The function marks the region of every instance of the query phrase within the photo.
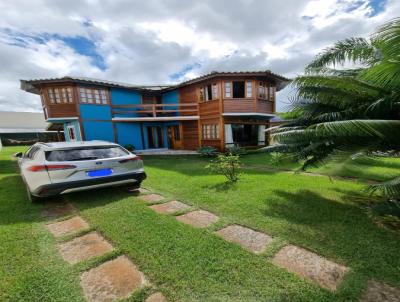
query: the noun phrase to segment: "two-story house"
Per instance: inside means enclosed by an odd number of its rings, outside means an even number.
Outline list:
[[[65,139],[69,141],[90,140],[103,140],[116,142],[122,145],[132,145],[137,150],[160,148],[195,150],[202,146],[213,146],[221,150],[229,146],[262,146],[268,143],[264,129],[269,126],[269,120],[275,116],[276,100],[276,93],[287,84],[288,79],[268,71],[259,71],[255,72],[214,72],[176,85],[160,86],[140,86],[86,78],[70,77],[30,80],[21,80],[21,89],[40,95],[46,121],[64,129]]]

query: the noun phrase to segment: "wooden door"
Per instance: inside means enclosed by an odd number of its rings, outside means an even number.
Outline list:
[[[181,149],[183,148],[183,144],[181,126],[179,125],[175,125],[177,126],[169,126],[168,129],[168,134],[169,144],[172,149]]]

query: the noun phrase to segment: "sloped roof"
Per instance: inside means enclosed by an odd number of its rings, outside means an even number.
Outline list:
[[[268,70],[264,71],[249,71],[227,72],[217,72],[215,71],[205,75],[176,84],[145,85],[134,85],[126,83],[106,80],[83,77],[67,76],[59,78],[49,78],[25,80],[21,80],[21,89],[33,93],[39,94],[37,85],[48,83],[71,82],[76,82],[86,84],[92,84],[113,87],[130,89],[144,91],[163,91],[172,90],[177,88],[217,77],[244,76],[265,76],[270,78],[277,82],[277,90],[279,90],[286,86],[290,80],[280,75],[273,73]]]
[[[43,113],[27,112],[20,112],[0,111],[0,133],[26,133],[41,132],[45,132],[48,125],[45,120]]]

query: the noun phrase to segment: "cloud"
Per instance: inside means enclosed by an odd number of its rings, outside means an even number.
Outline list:
[[[215,70],[225,71],[234,70],[270,70],[292,78],[301,73],[304,67],[317,53],[337,40],[352,36],[366,36],[380,24],[393,17],[400,9],[400,1],[392,0],[296,0],[274,1],[250,0],[220,0],[188,1],[172,0],[163,1],[153,0],[142,1],[122,0],[105,1],[93,0],[36,0],[0,1],[0,63],[2,67],[0,74],[0,110],[41,110],[40,101],[37,96],[19,90],[19,79],[54,77],[68,75],[78,75],[139,84],[157,84],[184,80]],[[287,96],[287,89],[278,94],[278,109],[281,110]]]

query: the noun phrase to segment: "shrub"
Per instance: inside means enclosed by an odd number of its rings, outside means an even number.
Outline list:
[[[135,150],[135,147],[131,144],[126,144],[128,145],[124,145],[124,148],[131,152]]]
[[[247,153],[246,149],[243,148],[238,146],[232,146],[227,148],[227,153],[233,155],[245,155]]]
[[[216,148],[209,146],[205,146],[200,148],[199,147],[198,152],[199,152],[201,156],[208,157],[213,157],[219,154]]]
[[[231,155],[233,154],[224,155],[220,154],[222,155],[218,155],[216,159],[211,161],[206,167],[208,169],[215,173],[220,174],[225,176],[229,182],[234,182],[238,181],[240,174],[240,169],[242,165],[241,163],[238,155]]]

